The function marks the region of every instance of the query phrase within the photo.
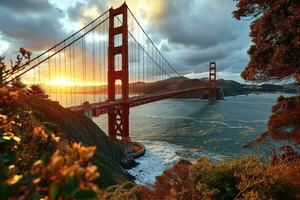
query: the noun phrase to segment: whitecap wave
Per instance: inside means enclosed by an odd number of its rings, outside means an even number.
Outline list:
[[[186,158],[184,157],[179,155],[186,153],[187,149],[177,145],[171,144],[166,142],[154,141],[139,141],[146,146],[146,151],[145,155],[135,160],[140,164],[138,166],[127,171],[136,178],[136,183],[141,184],[154,184],[155,180],[155,177],[161,175],[164,170],[170,167],[175,163],[181,158]],[[209,158],[213,160],[221,160],[223,159],[221,155],[216,154],[198,150],[194,151],[190,148],[191,157],[199,157],[204,156]],[[196,159],[187,158],[192,161],[195,161]]]

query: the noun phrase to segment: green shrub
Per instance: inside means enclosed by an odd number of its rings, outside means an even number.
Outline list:
[[[137,185],[131,182],[125,182],[125,183],[118,185],[112,186],[106,189],[103,196],[103,199],[108,200],[138,200],[142,199],[141,197],[140,186]]]
[[[162,175],[156,178],[155,185],[151,188],[142,187],[142,194],[144,199],[213,199],[221,200],[240,199],[296,199],[299,192],[299,187],[291,183],[279,173],[275,173],[270,171],[268,166],[264,164],[256,157],[247,157],[247,158],[235,160],[230,162],[224,162],[214,163],[205,158],[200,158],[197,162],[193,164],[188,161],[181,160],[171,168],[164,171]]]

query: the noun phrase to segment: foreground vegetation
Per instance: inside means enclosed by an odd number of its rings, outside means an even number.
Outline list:
[[[129,181],[121,184],[108,187],[96,180],[101,178],[101,169],[92,163],[92,159],[96,150],[96,146],[88,146],[78,143],[71,142],[65,138],[66,134],[60,129],[51,129],[41,122],[32,110],[28,110],[23,104],[18,103],[18,98],[26,96],[33,96],[39,99],[49,99],[43,89],[37,85],[33,85],[28,88],[17,78],[10,87],[0,87],[0,122],[0,199],[109,199],[113,200],[122,199],[147,199],[151,200],[162,199],[274,199],[300,199],[300,157],[295,150],[299,145],[299,135],[297,131],[291,131],[288,135],[281,132],[281,127],[291,124],[299,117],[298,97],[285,98],[280,96],[277,104],[272,108],[273,114],[269,121],[269,130],[261,135],[258,139],[249,143],[246,147],[267,147],[271,152],[271,163],[263,163],[258,157],[250,157],[229,162],[214,163],[205,158],[201,158],[193,164],[186,160],[181,160],[169,169],[165,170],[161,176],[156,177],[156,183],[152,186],[141,186]],[[281,147],[283,153],[279,154],[273,142],[279,141],[288,141],[288,145]]]
[[[15,91],[8,88],[0,88],[0,107],[1,111],[0,138],[0,199],[5,199],[9,197],[11,199],[38,199],[42,198],[57,199],[75,197],[79,198],[83,196],[90,197],[96,197],[98,193],[98,189],[94,183],[95,178],[99,176],[98,168],[90,162],[96,147],[85,147],[78,143],[68,145],[60,138],[60,134],[47,129],[40,121],[33,116],[31,110],[26,110],[15,104],[20,91]]]
[[[33,114],[16,103],[21,91],[6,87],[0,89],[0,107],[1,111],[0,140],[0,199],[119,199],[202,199],[295,199],[300,198],[300,160],[295,157],[291,161],[282,155],[272,164],[264,164],[258,157],[251,157],[224,163],[214,163],[205,158],[201,158],[193,164],[186,160],[181,160],[171,168],[164,171],[162,175],[156,178],[156,183],[152,187],[141,186],[128,182],[106,188],[97,185],[96,179],[101,176],[101,170],[91,162],[96,147],[87,146],[77,143],[68,143],[63,136],[64,132],[56,132],[45,127]]]
[[[246,147],[257,147],[261,149],[267,149],[269,162],[263,161],[257,157],[249,157],[228,162],[214,163],[205,158],[200,158],[195,164],[185,160],[181,160],[172,167],[164,171],[162,175],[157,177],[154,186],[140,186],[128,181],[105,189],[96,181],[101,175],[101,169],[94,165],[91,160],[97,147],[70,142],[63,137],[65,133],[45,127],[43,123],[29,110],[16,103],[20,95],[31,95],[41,98],[49,98],[37,84],[27,89],[18,79],[9,87],[0,87],[0,199],[109,199],[113,200],[122,199],[147,199],[151,200],[164,199],[252,199],[300,199],[300,157],[298,153],[300,142],[300,96],[285,98],[281,96],[273,107],[266,132],[262,133],[256,140],[246,144]],[[300,44],[299,39],[300,10],[299,2],[295,0],[260,1],[256,0],[238,0],[237,9],[233,14],[236,19],[249,18],[255,19],[251,25],[251,36],[253,40],[253,44],[248,52],[251,60],[242,75],[245,80],[257,81],[293,79],[299,84],[300,80],[299,62]],[[23,57],[29,59],[31,54],[22,48],[16,62],[10,70],[6,69],[2,58],[0,58],[0,67],[9,77],[13,72],[18,71]]]
[[[205,158],[200,158],[196,163],[192,164],[188,161],[182,160],[169,169],[164,171],[163,175],[156,178],[156,182],[153,190],[147,188],[143,188],[143,193],[147,195],[145,199],[231,199],[293,199],[300,198],[299,193],[300,184],[298,179],[296,182],[284,176],[288,166],[286,165],[270,166],[264,165],[258,158],[252,157],[236,160],[226,163],[213,163]],[[289,164],[291,168],[295,167],[297,172],[300,170],[299,161]]]

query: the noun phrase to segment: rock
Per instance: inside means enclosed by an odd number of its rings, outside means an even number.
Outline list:
[[[97,148],[93,161],[95,165],[99,167],[101,176],[98,182],[101,187],[105,187],[134,179],[127,172],[122,169],[124,165],[123,160],[126,156],[117,142],[110,140],[102,130],[91,120],[80,113],[76,113],[70,110],[64,108],[55,102],[45,99],[38,98],[33,96],[28,96],[22,95],[17,102],[26,109],[31,110],[36,117],[49,129],[65,133],[64,137],[68,139],[71,142],[79,142],[88,146],[96,146]],[[128,160],[126,166],[131,167],[136,166],[135,162]]]
[[[130,169],[136,167],[139,163],[137,162],[132,158],[128,156],[126,158],[125,156],[122,160],[121,165],[124,169]]]

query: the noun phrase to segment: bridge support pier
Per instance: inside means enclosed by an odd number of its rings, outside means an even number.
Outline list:
[[[85,116],[91,119],[92,119],[93,116],[92,107],[89,103],[90,102],[84,102],[83,104],[84,114]]]

